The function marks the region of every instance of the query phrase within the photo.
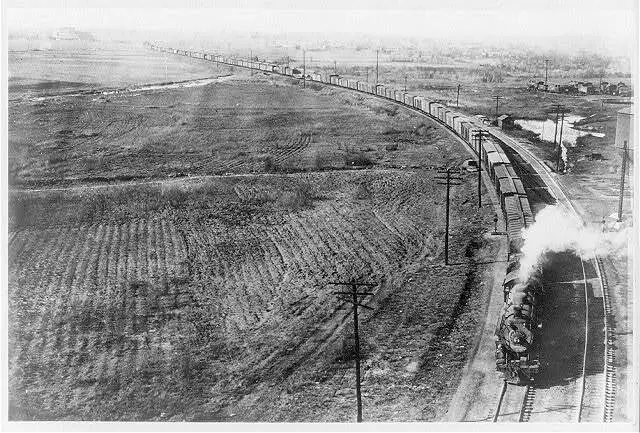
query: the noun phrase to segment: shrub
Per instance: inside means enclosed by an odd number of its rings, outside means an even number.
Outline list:
[[[284,191],[277,201],[279,205],[284,208],[296,210],[311,206],[316,195],[311,184],[305,181],[299,184],[291,191]]]
[[[313,164],[313,168],[316,170],[321,170],[331,166],[331,158],[326,154],[319,152],[317,152],[314,157]]]
[[[345,165],[350,166],[371,166],[375,164],[367,155],[362,152],[348,152],[344,157]]]
[[[360,182],[356,188],[354,195],[354,198],[358,200],[370,199],[372,196],[372,194],[368,186],[365,182]]]
[[[383,114],[388,116],[393,117],[398,114],[398,106],[396,105],[380,105],[382,106],[377,106],[373,108],[373,111],[377,114]]]
[[[48,156],[48,163],[51,165],[57,164],[65,161],[65,156],[61,153],[56,153],[53,153]]]

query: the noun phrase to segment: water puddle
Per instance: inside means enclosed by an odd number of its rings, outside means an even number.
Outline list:
[[[538,120],[518,119],[514,121],[524,129],[531,131],[540,135],[541,140],[553,143],[556,132],[555,118],[542,121]],[[585,118],[573,115],[566,115],[562,131],[562,140],[563,144],[573,148],[576,144],[577,137],[588,135],[592,135],[596,137],[604,137],[606,134],[593,131],[589,131],[575,128],[573,124]],[[561,123],[559,119],[556,141],[559,139]]]
[[[603,133],[579,129],[573,125],[583,119],[583,117],[572,115],[566,115],[563,124],[559,118],[556,130],[555,118],[543,121],[537,120],[519,119],[515,120],[515,123],[525,129],[538,134],[541,140],[551,143],[560,141],[560,133],[562,130],[562,136],[560,145],[561,157],[564,163],[565,171],[568,163],[567,158],[567,147],[576,147],[576,142],[578,137],[589,135],[602,138],[606,135]]]

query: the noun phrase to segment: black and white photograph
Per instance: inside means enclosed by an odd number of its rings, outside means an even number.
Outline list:
[[[136,431],[365,429],[439,431],[639,431],[638,264],[638,107],[639,5],[637,0],[431,0],[302,2],[290,0],[8,0],[2,2],[2,239],[2,429],[8,431]]]

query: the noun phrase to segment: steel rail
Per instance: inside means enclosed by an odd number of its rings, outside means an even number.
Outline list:
[[[506,380],[504,380],[503,383],[497,405],[494,414],[492,421],[492,422],[497,423],[499,415],[500,415],[500,410],[507,390],[508,384]]]
[[[579,401],[577,409],[576,422],[581,422],[582,413],[582,409],[584,402],[584,398],[586,379],[586,373],[587,357],[589,338],[589,309],[588,290],[586,278],[586,273],[583,259],[580,260],[583,274],[585,305],[585,333],[583,350],[582,373],[582,377],[580,383]]]
[[[526,388],[522,406],[519,419],[519,422],[528,422],[530,418],[533,408],[533,404],[535,396],[535,387],[533,384],[529,384]]]
[[[616,393],[616,379],[615,356],[615,349],[613,346],[613,333],[611,329],[611,321],[609,320],[611,312],[611,308],[608,290],[608,281],[604,269],[601,258],[596,258],[596,271],[600,279],[603,283],[603,293],[604,323],[605,344],[604,351],[605,372],[604,403],[602,421],[606,423],[613,421],[613,416]]]

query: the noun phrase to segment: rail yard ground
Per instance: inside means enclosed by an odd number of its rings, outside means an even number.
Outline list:
[[[491,236],[494,207],[477,208],[474,175],[464,175],[463,185],[455,188],[452,201],[451,266],[443,266],[444,188],[436,184],[436,166],[461,164],[467,157],[462,145],[429,120],[375,99],[312,85],[302,90],[299,83],[186,61],[190,74],[184,75],[174,60],[147,57],[147,65],[132,77],[86,76],[87,53],[67,53],[77,67],[53,70],[45,82],[27,74],[30,65],[48,60],[45,52],[11,53],[9,92],[10,213],[9,230],[9,415],[12,420],[115,420],[351,421],[355,410],[352,331],[349,311],[335,297],[329,282],[356,275],[380,283],[362,319],[364,418],[373,421],[430,421],[442,419],[469,357],[493,282],[486,279],[494,264],[502,237]],[[131,85],[204,78],[212,80],[145,90]],[[165,75],[165,61],[174,66],[175,76]],[[118,62],[111,52],[97,62]]]

